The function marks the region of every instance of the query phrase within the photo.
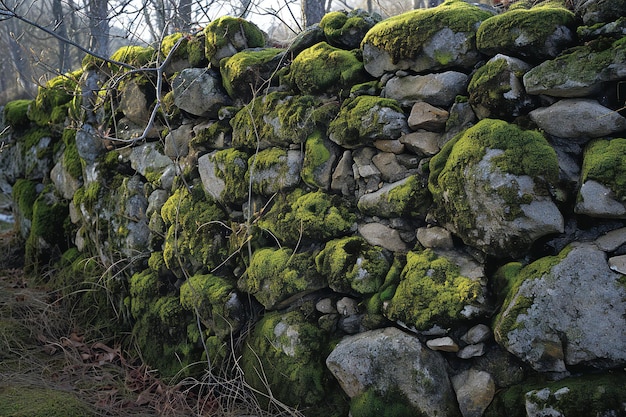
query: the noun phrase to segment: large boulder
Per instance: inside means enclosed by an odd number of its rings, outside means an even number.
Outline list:
[[[356,9],[348,11],[336,11],[328,13],[322,18],[319,24],[329,44],[344,49],[351,50],[359,48],[362,40],[366,33],[383,18],[377,13],[369,13],[361,9]]]
[[[275,48],[254,48],[239,52],[228,58],[220,60],[220,72],[225,90],[233,100],[247,102],[270,86],[277,83],[276,73],[288,63],[283,50]]]
[[[510,352],[526,362],[536,370],[561,375],[567,373],[571,369],[582,365],[603,369],[622,366],[626,363],[626,290],[624,286],[624,276],[610,270],[605,253],[590,243],[579,243],[565,248],[559,255],[542,258],[525,267],[520,264],[509,264],[499,271],[509,289],[501,311],[495,320],[494,333],[497,341]]]
[[[245,49],[261,47],[265,46],[265,34],[253,23],[246,21],[245,19],[228,16],[224,16],[214,20],[204,28],[205,42],[205,55],[214,68],[219,68],[221,59],[232,56],[238,52]]]
[[[411,70],[417,72],[450,68],[462,68],[471,69],[480,58],[475,43],[476,31],[481,22],[492,16],[490,12],[460,0],[448,0],[437,7],[430,9],[417,9],[387,19],[374,26],[365,36],[362,43],[364,65],[366,70],[375,77],[379,77],[386,72],[393,72],[397,70]]]
[[[434,198],[434,213],[438,221],[461,238],[467,245],[475,247],[488,254],[500,257],[517,256],[527,250],[535,240],[548,234],[563,232],[563,218],[550,195],[550,187],[558,182],[559,168],[555,151],[539,132],[522,130],[516,126],[500,120],[484,119],[449,142],[430,162],[429,188]]]
[[[351,414],[355,417],[373,417],[383,415],[419,415],[431,417],[438,416],[456,417],[461,415],[447,374],[445,361],[439,353],[428,349],[418,339],[395,328],[384,328],[346,337],[337,345],[326,360],[326,365],[337,379],[344,391],[351,399]]]

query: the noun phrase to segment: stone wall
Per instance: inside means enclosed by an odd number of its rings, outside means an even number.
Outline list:
[[[553,416],[626,415],[626,117],[626,1],[547,2],[534,5],[518,1],[506,11],[450,0],[435,8],[418,10],[387,19],[360,11],[332,12],[285,47],[268,47],[264,34],[250,22],[227,17],[216,20],[197,35],[173,34],[156,48],[124,47],[107,62],[86,58],[81,69],[49,81],[35,100],[10,102],[3,111],[5,131],[0,159],[0,191],[11,196],[16,229],[24,239],[27,267],[83,310],[92,325],[118,332],[129,330],[148,364],[171,376],[185,366],[187,374],[228,368],[235,357],[249,385],[308,415]]]

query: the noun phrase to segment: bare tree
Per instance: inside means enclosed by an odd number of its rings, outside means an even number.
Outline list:
[[[324,0],[301,0],[301,7],[302,23],[305,28],[320,22],[325,13],[326,9]]]

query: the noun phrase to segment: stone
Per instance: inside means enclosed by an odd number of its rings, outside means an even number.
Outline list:
[[[452,238],[452,234],[444,228],[436,226],[429,227],[422,227],[417,229],[416,236],[420,244],[426,248],[453,249],[454,245]]]
[[[446,127],[444,135],[438,140],[438,145],[441,149],[447,142],[457,135],[470,127],[476,123],[477,118],[469,102],[465,102],[455,102],[450,109],[450,114],[446,123]]]
[[[626,289],[621,281],[624,275],[611,271],[604,253],[592,243],[577,243],[567,247],[556,257],[543,258],[520,270],[516,279],[521,280],[507,300],[495,322],[494,333],[498,342],[537,371],[562,375],[568,373],[568,367],[583,366],[606,369],[626,362],[626,320],[623,313],[626,309]]]
[[[163,154],[160,149],[160,145],[156,142],[149,142],[132,148],[128,158],[132,168],[146,178],[152,176],[164,173],[167,168],[175,166],[171,158]]]
[[[407,149],[416,154],[422,156],[432,156],[439,152],[440,148],[439,144],[442,136],[440,133],[432,132],[422,129],[418,129],[417,131],[406,134],[400,137],[399,141],[406,146]]]
[[[386,218],[399,217],[406,215],[411,215],[416,216],[424,214],[430,205],[430,202],[427,189],[418,176],[415,174],[399,181],[390,184],[386,184],[376,191],[363,195],[358,199],[357,206],[360,211],[364,214],[378,216]]]
[[[198,169],[204,190],[215,199],[219,201],[222,197],[222,195],[226,188],[226,182],[216,174],[217,165],[212,157],[218,151],[214,151],[213,153],[202,155],[198,160]]]
[[[587,139],[611,135],[626,130],[626,119],[618,113],[602,105],[595,100],[589,99],[563,99],[550,106],[536,109],[529,113],[530,117],[538,126],[549,134],[562,138]]]
[[[94,127],[85,123],[81,127],[76,134],[76,144],[79,156],[86,161],[87,164],[91,164],[95,162],[98,156],[105,151],[102,139],[98,135],[98,133]]]
[[[576,204],[574,211],[579,214],[585,214],[593,217],[610,218],[626,218],[626,205],[617,200],[611,189],[596,181],[588,180],[583,183],[579,191],[579,200]]]
[[[337,310],[333,304],[333,300],[329,298],[323,298],[316,303],[316,310],[321,313],[324,314],[336,314]]]
[[[372,162],[379,172],[382,180],[385,182],[392,183],[407,177],[409,173],[406,168],[399,164],[395,154],[386,152],[380,152],[372,157]]]
[[[451,106],[457,96],[465,94],[466,89],[469,78],[466,74],[455,71],[447,71],[445,72],[421,75],[417,75],[391,78],[385,85],[383,96],[394,99],[406,106],[412,105],[418,101],[423,101],[434,106],[442,106],[446,107]]]
[[[358,230],[361,236],[370,244],[380,246],[393,252],[405,252],[409,249],[407,244],[402,239],[399,231],[379,223],[368,223],[359,225]]]
[[[292,188],[300,182],[300,174],[303,158],[303,153],[298,150],[292,150],[284,151],[280,150],[279,155],[274,153],[279,148],[269,148],[258,153],[257,157],[261,160],[267,155],[273,156],[270,160],[262,164],[257,163],[254,170],[250,173],[250,180],[253,190],[263,195],[271,195],[281,190]]]
[[[347,334],[356,334],[362,331],[363,329],[361,325],[362,318],[362,314],[353,314],[355,315],[340,316],[337,324],[338,329],[342,331]]]
[[[257,94],[269,86],[277,84],[277,78],[272,79],[280,69],[286,65],[286,58],[283,50],[276,48],[251,48],[237,53],[222,60],[219,65],[220,72],[225,90],[234,101],[239,102],[247,103]]]
[[[409,126],[412,130],[423,129],[433,131],[439,131],[443,129],[450,114],[445,110],[431,105],[425,102],[416,102],[412,107],[411,112],[407,121]]]
[[[484,324],[479,324],[474,326],[467,331],[461,338],[462,341],[468,344],[475,344],[487,341],[491,337],[492,333],[490,328]]]
[[[622,0],[613,1],[609,0],[588,0],[580,2],[578,6],[577,11],[582,17],[584,24],[590,26],[597,24],[597,23],[610,22],[626,15],[626,2]]]
[[[319,24],[323,31],[326,38],[331,45],[345,49],[350,50],[359,48],[365,34],[376,24],[383,18],[377,13],[370,13],[361,9],[354,9],[349,11],[338,11],[327,13],[322,19]]]
[[[480,343],[476,344],[466,345],[457,352],[457,357],[461,359],[470,359],[476,357],[482,356],[485,354],[486,348],[484,343]]]
[[[352,158],[352,154],[349,150],[345,150],[332,174],[331,181],[331,190],[338,192],[345,196],[352,196],[356,187],[352,166],[353,162]]]
[[[189,68],[182,71],[176,76],[172,82],[172,88],[174,96],[174,103],[177,107],[186,112],[195,116],[206,117],[217,117],[217,113],[220,107],[226,106],[231,104],[231,100],[223,88],[219,76],[213,74],[209,69],[197,68]]]
[[[598,248],[606,252],[612,252],[625,243],[626,243],[626,227],[622,227],[608,232],[598,238],[594,242]]]
[[[621,274],[626,275],[626,255],[619,255],[621,256],[616,256],[608,258],[608,264],[611,270],[612,270]]]
[[[387,152],[395,154],[401,154],[404,152],[405,148],[404,144],[399,140],[374,140],[373,144],[375,148],[383,152]]]
[[[470,369],[452,377],[451,379],[459,405],[463,417],[481,417],[494,398],[496,387],[492,377],[488,372]]]
[[[82,184],[79,180],[70,175],[65,166],[62,160],[56,163],[50,172],[50,178],[56,188],[65,200],[72,200],[75,193]]]
[[[265,47],[266,37],[262,30],[258,28],[255,24],[242,18],[237,18],[229,16],[224,16],[214,20],[205,27],[203,31],[205,36],[205,55],[210,62],[213,68],[219,68],[220,62],[223,58],[232,56],[238,52],[250,48]]]
[[[336,308],[339,314],[343,316],[350,316],[358,314],[359,310],[358,305],[358,301],[353,298],[348,297],[344,297],[339,299],[336,304]]]
[[[391,327],[364,332],[356,335],[344,337],[326,359],[327,367],[338,381],[346,394],[352,399],[358,398],[369,391],[384,397],[388,393],[394,392],[399,393],[409,407],[414,410],[414,415],[457,417],[461,415],[456,404],[456,399],[446,372],[446,363],[440,354],[424,347],[416,337],[405,333],[398,329]]]
[[[125,83],[121,89],[121,96],[119,105],[119,109],[129,120],[138,125],[145,125],[149,122],[151,114],[150,110],[156,95],[155,89],[151,83],[146,83],[140,84],[137,79],[131,79]]]
[[[441,338],[431,339],[426,342],[427,347],[431,349],[436,351],[451,352],[458,352],[459,348],[458,344],[450,337],[446,336]]]

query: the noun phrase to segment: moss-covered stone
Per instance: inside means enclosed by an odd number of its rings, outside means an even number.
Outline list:
[[[330,287],[335,291],[341,293],[350,293],[359,295],[372,294],[378,291],[384,280],[390,268],[390,261],[388,253],[382,247],[369,245],[363,238],[356,236],[328,241],[324,248],[315,259],[317,269],[328,281]]]
[[[322,18],[319,24],[323,31],[328,43],[334,46],[349,50],[358,48],[365,34],[377,23],[383,18],[376,13],[371,14],[361,9],[355,9],[348,11],[336,11],[328,13]]]
[[[72,129],[65,129],[62,136],[62,140],[65,146],[65,149],[63,153],[63,164],[68,173],[75,179],[82,179],[82,170],[83,168],[81,158],[80,158],[76,144],[76,130]]]
[[[27,387],[27,386],[12,385],[0,387],[0,415],[8,417],[80,417],[97,416],[96,412],[90,409],[85,402],[81,400],[73,393],[67,391],[48,388]]]
[[[357,51],[347,51],[333,47],[325,42],[321,42],[301,52],[291,63],[290,71],[286,78],[289,82],[297,87],[303,94],[338,93],[343,96],[347,96],[352,86],[364,82],[368,79]]]
[[[419,330],[427,330],[436,325],[446,328],[454,323],[466,319],[463,313],[466,306],[475,304],[479,298],[483,295],[480,281],[460,275],[460,267],[443,256],[440,256],[430,249],[419,252],[407,252],[406,265],[402,271],[400,281],[393,296],[388,304],[385,314],[390,320],[398,320]]]
[[[180,288],[180,305],[194,314],[205,326],[207,335],[215,335],[222,340],[232,333],[237,333],[245,322],[245,314],[234,284],[228,279],[210,274],[204,275],[195,275],[186,280]]]
[[[247,340],[241,360],[241,364],[247,383],[260,393],[257,397],[262,404],[268,403],[266,394],[271,390],[272,397],[290,406],[298,408],[306,415],[313,417],[345,415],[345,402],[336,381],[327,369],[324,362],[329,350],[327,337],[313,324],[306,319],[302,312],[296,310],[283,314],[278,312],[267,314],[258,322]]]
[[[232,56],[222,60],[220,63],[220,71],[222,78],[224,88],[231,98],[240,100],[247,102],[259,93],[266,88],[277,84],[278,78],[276,74],[286,63],[282,49],[272,48],[266,48],[262,49],[250,49],[236,53]]]
[[[224,16],[215,20],[205,27],[204,31],[205,37],[205,55],[214,67],[219,67],[222,58],[234,55],[235,53],[244,49],[261,47],[265,46],[265,35],[256,25],[244,19],[228,16]]]
[[[29,220],[32,220],[34,203],[37,197],[36,183],[26,179],[18,179],[12,188],[12,195],[13,201],[19,212],[23,217]]]
[[[619,201],[626,201],[626,139],[622,138],[617,138],[612,140],[598,139],[590,142],[585,149],[581,173],[581,179],[582,183],[591,180],[598,182],[608,187],[615,195]]]
[[[370,96],[359,96],[353,99],[345,100],[337,116],[329,125],[328,134],[330,139],[341,146],[351,149],[367,145],[378,139],[396,139],[406,127],[406,119],[401,108],[396,100]]]
[[[190,36],[184,33],[178,32],[166,36],[162,39],[159,50],[161,54],[161,58],[163,59],[169,56],[175,46],[178,44],[176,50],[170,59],[187,59],[189,54],[187,48],[189,42]]]
[[[412,415],[416,416],[421,414],[419,410],[416,410],[406,404],[407,402],[402,393],[387,392],[383,395],[378,393],[374,388],[370,388],[361,394],[351,399],[350,408],[350,412],[353,417],[402,417]]]
[[[29,108],[28,113],[28,118],[40,126],[45,126],[63,123],[68,114],[68,109],[70,105],[80,77],[83,71],[81,70],[51,78],[44,86],[39,86],[37,96]]]
[[[308,252],[295,253],[289,248],[274,249],[270,248],[263,248],[254,253],[245,274],[239,282],[239,287],[244,291],[254,296],[267,309],[273,309],[278,308],[295,296],[301,296],[325,286],[325,282],[317,272],[314,261],[316,253]]]
[[[27,126],[30,122],[30,120],[28,117],[28,111],[29,107],[33,102],[33,100],[28,100],[24,99],[22,100],[15,100],[8,103],[4,106],[4,119],[6,124],[15,128],[19,128]]]
[[[400,181],[386,185],[376,192],[363,195],[358,201],[357,206],[360,212],[366,215],[377,216],[388,218],[400,217],[417,218],[424,218],[432,203],[432,199],[427,187],[426,179],[416,173]]]
[[[318,98],[308,95],[295,96],[282,92],[272,92],[272,93],[258,97],[240,110],[230,122],[233,129],[233,146],[254,149],[264,149],[271,146],[285,146],[291,143],[303,143],[309,135],[318,129],[325,129],[338,110],[338,105],[334,102],[323,102]]]
[[[300,172],[302,156],[300,152],[296,151],[290,151],[277,147],[273,147],[261,151],[251,156],[248,161],[249,170],[246,172],[245,183],[250,185],[253,192],[257,194],[268,196],[278,192],[291,189],[298,185],[300,181]]]
[[[127,64],[138,68],[146,66],[152,63],[156,56],[156,52],[154,48],[147,46],[130,45],[132,46],[124,46],[120,48],[110,56],[111,60]],[[111,65],[116,69],[117,65]]]
[[[330,181],[332,165],[336,159],[335,155],[335,151],[332,147],[334,146],[325,136],[321,131],[316,131],[308,137],[305,143],[305,149],[304,158],[300,174],[304,182],[309,186],[322,189],[327,189]]]
[[[576,25],[576,19],[575,14],[563,7],[559,7],[552,4],[541,4],[530,9],[518,8],[509,11],[492,17],[484,21],[480,26],[476,34],[476,43],[479,50],[487,54],[494,55],[498,53],[535,60],[540,60],[557,56],[559,52],[571,44],[573,40],[573,35],[571,31]]]
[[[282,243],[289,245],[294,245],[302,239],[315,239],[319,241],[325,241],[346,235],[352,230],[356,220],[356,215],[350,211],[348,203],[339,196],[327,194],[322,191],[306,193],[299,188],[288,194],[278,196],[270,211],[258,221],[258,226],[263,229],[267,229]]]
[[[188,58],[190,67],[198,68],[202,68],[208,66],[208,60],[205,54],[205,35],[203,32],[197,34],[193,36],[188,40],[187,47]]]
[[[215,164],[215,175],[224,181],[225,187],[224,191],[219,198],[226,202],[243,202],[248,195],[249,188],[248,183],[245,179],[248,172],[248,163],[249,155],[242,151],[230,148],[215,152],[212,158]]]
[[[204,271],[208,272],[222,263],[228,256],[227,249],[226,230],[220,222],[226,219],[224,212],[204,193],[201,186],[191,188],[178,188],[161,208],[161,215],[167,228],[163,252],[166,265],[179,276],[192,275]]]

